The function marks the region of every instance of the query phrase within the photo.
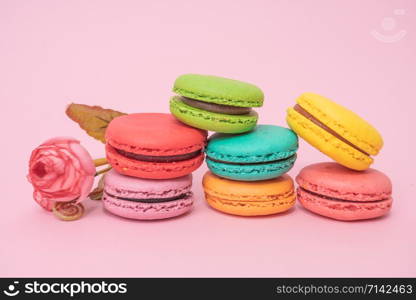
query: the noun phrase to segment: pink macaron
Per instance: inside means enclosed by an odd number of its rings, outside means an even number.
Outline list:
[[[392,204],[392,185],[390,179],[383,173],[373,169],[369,169],[365,171],[355,171],[344,167],[336,163],[329,162],[327,163],[319,163],[310,165],[302,169],[296,178],[298,184],[297,195],[299,202],[307,209],[317,214],[330,218],[347,221],[370,219],[380,217],[386,214],[390,211]]]
[[[188,175],[172,179],[159,180],[147,179],[143,179],[122,175],[111,169],[105,176],[104,185],[103,203],[106,210],[116,215],[126,218],[140,220],[153,220],[171,218],[181,215],[191,210],[193,203],[193,195],[191,191],[192,181],[192,175]]]

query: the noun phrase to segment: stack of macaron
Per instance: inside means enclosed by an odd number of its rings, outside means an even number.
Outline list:
[[[163,219],[181,215],[189,211],[193,206],[192,181],[191,173],[201,165],[204,159],[204,150],[206,143],[207,132],[184,125],[169,114],[157,113],[138,113],[119,117],[111,121],[106,131],[106,153],[108,161],[113,169],[106,174],[104,182],[103,203],[106,210],[116,215],[130,219],[145,220]]]
[[[373,161],[372,155],[376,156],[383,146],[383,139],[377,130],[358,115],[344,107],[322,96],[311,93],[304,93],[297,100],[295,106],[287,110],[287,123],[297,134],[310,144],[337,162],[313,164],[302,169],[296,178],[298,184],[297,197],[301,204],[307,209],[317,214],[339,220],[347,221],[369,219],[383,216],[390,211],[392,204],[392,185],[390,179],[382,172],[369,168]]]
[[[383,141],[377,130],[359,116],[342,106],[320,95],[309,93],[302,94],[295,105],[287,110],[287,122],[290,128],[263,124],[257,125],[258,115],[253,108],[263,106],[264,95],[261,89],[252,84],[226,78],[206,75],[188,74],[177,77],[172,91],[177,94],[170,99],[170,114],[156,113],[140,113],[121,116],[111,122],[106,131],[106,148],[107,158],[113,169],[106,174],[103,200],[104,206],[109,212],[123,217],[142,220],[171,218],[185,213],[192,208],[194,198],[192,192],[192,172],[202,165],[205,155],[208,169],[202,180],[206,200],[212,208],[225,213],[242,216],[253,216],[268,215],[284,212],[294,206],[296,199],[308,210],[320,215],[339,220],[359,220],[379,217],[388,213],[392,204],[392,187],[390,179],[382,172],[369,168],[375,155],[382,149]],[[291,170],[297,158],[298,136],[335,161],[308,165],[296,176],[297,190],[291,177],[286,173]],[[207,140],[207,131],[214,132]]]
[[[251,107],[259,107],[263,105],[264,95],[261,89],[252,84],[220,77],[192,74],[187,74],[179,77],[175,80],[173,91],[178,94],[170,100],[170,110],[175,117],[186,124],[198,128],[216,132],[209,139],[206,149],[206,160],[209,170],[204,176],[203,183],[206,199],[210,206],[220,211],[231,214],[245,216],[269,215],[285,211],[291,208],[295,202],[295,194],[293,180],[286,174],[292,167],[296,159],[296,152],[298,148],[298,140],[296,134],[290,129],[272,125],[257,125],[258,115]]]

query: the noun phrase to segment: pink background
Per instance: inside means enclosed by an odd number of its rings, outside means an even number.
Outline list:
[[[414,179],[414,117],[416,86],[416,2],[412,0],[384,1],[288,1],[213,1],[85,1],[28,1],[0,0],[0,85],[2,142],[1,153],[2,170],[1,185],[3,207],[0,212],[0,276],[416,276],[416,259]],[[285,111],[304,90],[321,93],[361,114],[379,129],[385,140],[385,146],[373,166],[391,176],[394,186],[394,206],[390,215],[381,219],[353,223],[337,222],[311,214],[299,206],[285,214],[261,218],[243,218],[221,214],[209,208],[203,199],[201,177],[207,168],[204,164],[194,175],[194,186],[197,202],[193,212],[183,217],[166,221],[144,222],[126,220],[104,213],[99,202],[87,201],[87,215],[77,222],[61,222],[38,207],[32,199],[32,188],[25,178],[30,151],[49,137],[62,135],[78,137],[95,158],[104,155],[103,145],[89,137],[64,115],[65,106],[71,102],[94,104],[127,112],[168,112],[168,102],[174,78],[188,72],[219,75],[255,83],[265,91],[265,107],[258,109],[261,123],[285,125]],[[306,164],[329,160],[306,143],[301,141],[298,160],[290,175],[294,176]],[[394,43],[386,43],[373,37],[369,32],[375,29],[384,35],[406,30],[404,38]],[[382,28],[381,21],[390,16],[397,22],[396,27]]]

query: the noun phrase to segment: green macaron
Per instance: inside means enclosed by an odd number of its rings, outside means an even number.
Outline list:
[[[251,107],[259,107],[263,106],[264,94],[257,86],[247,83],[231,79],[216,76],[192,74],[186,74],[177,78],[174,84],[173,90],[177,95],[172,97],[170,101],[170,111],[175,117],[184,123],[197,128],[224,133],[240,133],[252,130],[256,125],[258,118],[257,114]]]

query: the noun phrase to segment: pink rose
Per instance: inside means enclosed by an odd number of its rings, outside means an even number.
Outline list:
[[[57,137],[46,141],[34,150],[33,150],[30,158],[28,179],[34,188],[34,200],[45,209],[50,211],[55,202],[65,202],[77,199],[77,202],[84,200],[88,195],[93,185],[95,172],[96,172],[94,163],[90,155],[77,139],[66,137]]]

